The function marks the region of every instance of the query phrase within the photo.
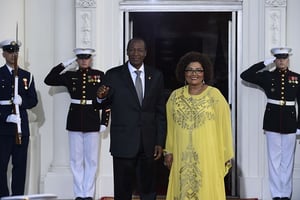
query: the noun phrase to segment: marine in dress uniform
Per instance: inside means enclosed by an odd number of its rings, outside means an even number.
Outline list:
[[[109,121],[110,111],[108,107],[103,108],[101,119],[99,109],[92,104],[92,100],[95,98],[97,90],[101,83],[104,74],[102,71],[96,70],[91,68],[92,56],[96,50],[88,48],[76,48],[74,51],[76,57],[61,63],[53,68],[43,81],[48,85],[53,86],[64,86],[67,88],[71,98],[67,119],[67,123],[66,128],[69,132],[70,167],[73,174],[73,178],[74,182],[73,187],[76,200],[89,200],[93,199],[95,188],[95,181],[99,157],[98,154],[100,140],[100,136],[99,132],[103,132],[107,126]],[[76,60],[79,66],[79,69],[75,71],[72,69],[78,66],[71,64]]]
[[[25,186],[26,172],[27,155],[30,131],[29,129],[28,118],[26,110],[32,108],[37,105],[38,101],[33,77],[31,73],[20,68],[17,64],[18,53],[21,43],[9,39],[1,42],[0,46],[3,50],[2,54],[6,61],[6,64],[0,68],[0,144],[0,197],[9,196],[9,189],[7,181],[7,173],[9,160],[12,159],[12,164],[11,191],[11,195],[23,195]],[[22,135],[20,144],[16,142],[17,125],[20,125]],[[16,80],[13,71],[15,66],[17,66],[18,78]],[[14,90],[16,83],[18,87],[18,90],[15,94]],[[14,111],[17,106],[19,110],[19,115]],[[18,79],[17,83],[14,82]]]
[[[290,200],[292,193],[292,182],[294,159],[296,139],[296,132],[300,129],[300,124],[296,115],[296,101],[299,106],[300,104],[300,75],[289,70],[289,57],[291,54],[292,48],[275,48],[271,49],[271,52],[275,57],[255,64],[241,74],[241,78],[244,80],[257,85],[263,89],[267,97],[267,102],[264,115],[263,126],[267,140],[268,163],[269,171],[269,181],[271,194],[273,199],[281,199]],[[266,66],[275,65],[277,67],[273,70],[268,70]]]

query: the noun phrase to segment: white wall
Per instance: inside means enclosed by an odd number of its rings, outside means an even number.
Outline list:
[[[265,137],[262,128],[263,117],[266,100],[264,93],[257,88],[249,87],[238,78],[238,130],[238,164],[240,169],[239,174],[239,184],[241,197],[257,197],[260,199],[271,199],[269,189]],[[270,50],[272,46],[268,46],[272,36],[271,27],[266,22],[268,15],[268,8],[265,8],[265,3],[270,2],[285,3],[285,1],[278,1],[244,0],[243,13],[243,48],[242,65],[238,67],[238,74],[253,64],[265,59],[271,57]],[[295,56],[300,53],[298,45],[299,41],[298,36],[300,32],[299,27],[296,27],[297,19],[299,19],[299,13],[298,9],[300,5],[299,0],[287,0],[285,21],[282,21],[279,25],[280,31],[278,45],[286,45],[292,47]],[[298,143],[295,163],[294,190],[293,199],[296,200],[300,198],[299,187],[299,145]],[[291,59],[291,69],[300,72],[300,68],[294,67],[294,64],[300,62],[299,57],[293,56]],[[278,6],[271,9],[280,9]]]

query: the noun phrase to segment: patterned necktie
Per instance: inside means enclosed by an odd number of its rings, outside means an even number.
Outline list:
[[[139,99],[140,105],[142,105],[143,96],[142,81],[140,77],[141,71],[137,70],[134,72],[137,74],[135,82],[135,86],[137,94]]]

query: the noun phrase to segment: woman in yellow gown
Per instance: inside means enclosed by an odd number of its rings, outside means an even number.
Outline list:
[[[185,81],[186,85],[172,92],[167,103],[167,136],[165,152],[165,164],[170,170],[169,181],[166,200],[225,200],[226,198],[224,183],[224,178],[231,166],[231,160],[233,156],[232,136],[229,105],[223,96],[217,88],[207,85],[211,80],[213,68],[209,59],[206,55],[196,52],[189,52],[182,57],[178,63],[176,73],[178,80]]]

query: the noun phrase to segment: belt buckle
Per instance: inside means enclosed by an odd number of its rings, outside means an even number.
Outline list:
[[[81,99],[80,102],[81,105],[86,105],[86,103],[87,103],[85,99]]]
[[[284,100],[280,100],[280,105],[282,106],[286,105],[286,101]]]

